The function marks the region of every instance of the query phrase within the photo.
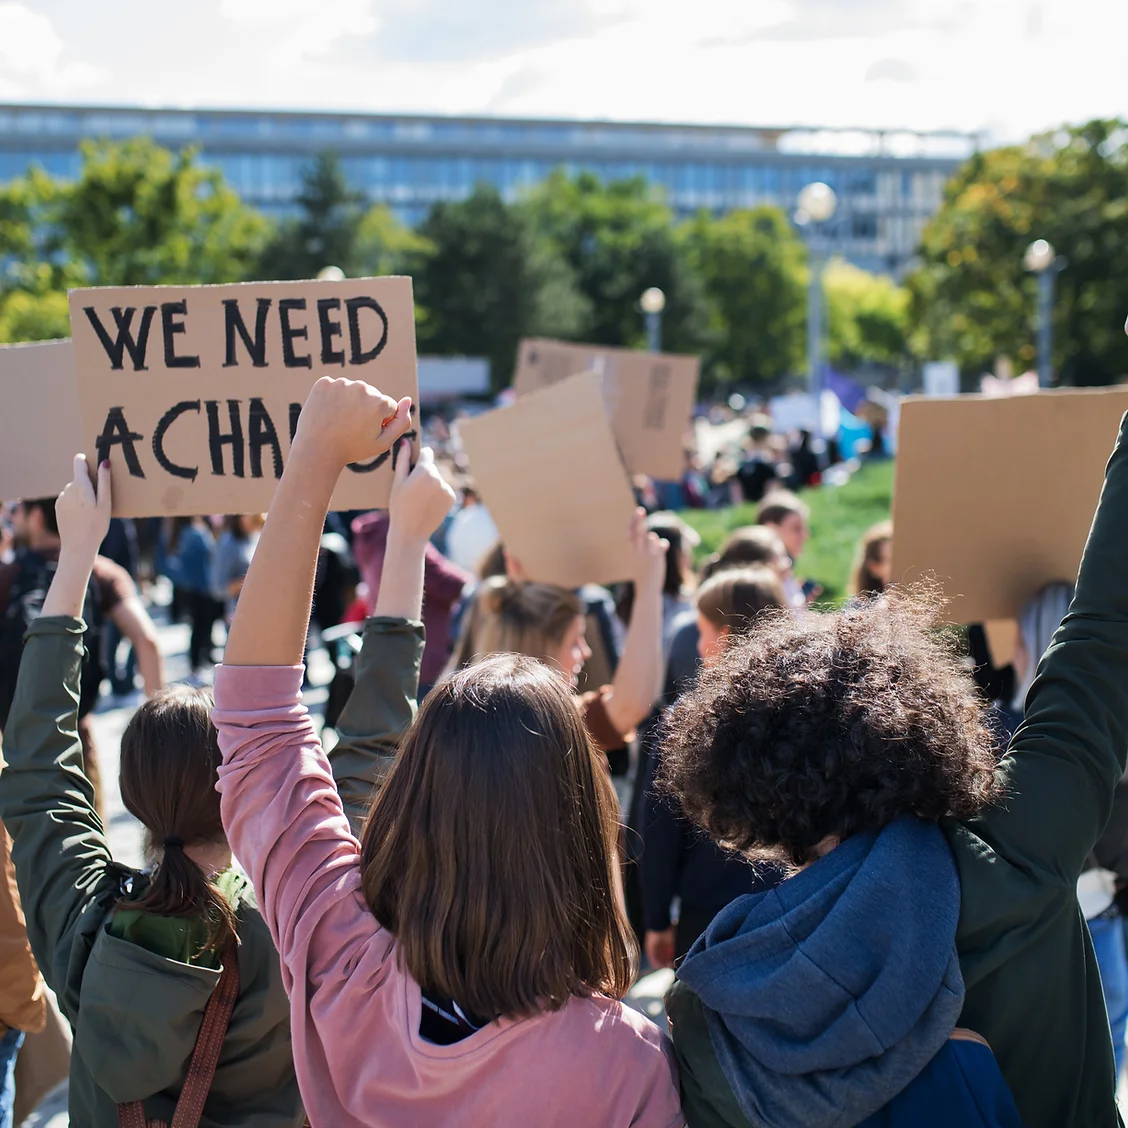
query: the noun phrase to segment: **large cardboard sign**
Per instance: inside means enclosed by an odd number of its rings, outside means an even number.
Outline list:
[[[260,512],[268,508],[308,392],[322,374],[365,380],[390,396],[417,398],[413,300],[409,277],[251,284],[85,289],[70,293],[70,309],[84,449],[91,460],[111,458],[115,515],[126,516]],[[391,460],[386,456],[346,470],[332,501],[336,509],[371,508],[386,504],[391,484]]]
[[[70,339],[35,343],[0,346],[0,500],[45,498],[58,494],[72,477],[74,455],[83,449],[72,347]]]
[[[680,480],[685,469],[684,440],[696,399],[700,365],[699,358],[539,339],[526,339],[521,342],[513,388],[519,397],[550,386],[573,375],[591,371],[601,376],[607,413],[624,462],[631,474],[644,474],[659,480]]]
[[[460,423],[460,434],[474,479],[504,542],[532,580],[574,587],[587,583],[610,583],[630,578],[632,560],[627,539],[629,523],[635,508],[634,497],[607,419],[599,377],[588,372],[525,396],[514,404]]]
[[[1128,408],[1128,389],[1046,391],[1033,395],[999,398],[964,396],[942,399],[909,397],[902,403],[893,510],[893,577],[902,584],[933,574],[949,600],[947,620],[957,623],[1016,619],[1025,601],[1048,583],[1074,581],[1121,417]]]

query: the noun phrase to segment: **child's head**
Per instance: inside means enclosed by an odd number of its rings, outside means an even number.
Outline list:
[[[779,536],[792,559],[797,561],[810,535],[809,524],[809,508],[798,496],[786,491],[777,491],[768,495],[760,504],[757,510],[757,524],[773,529]]]
[[[484,581],[476,592],[473,606],[469,609],[456,655],[456,665],[465,665],[484,656],[501,653],[521,654],[538,659],[559,669],[573,683],[590,654],[585,638],[585,605],[572,591],[549,584],[516,581],[500,576]]]
[[[750,854],[781,857],[800,866],[810,861],[823,849],[856,833],[881,828],[905,814],[928,820],[970,817],[996,796],[997,751],[983,718],[983,705],[949,641],[932,630],[930,607],[905,597],[825,615],[767,616],[702,673],[699,684],[674,706],[666,724],[663,782],[679,798],[688,815],[718,841]]]
[[[198,917],[209,921],[211,929],[210,947],[220,948],[235,935],[235,920],[227,903],[208,881],[200,867],[185,854],[185,848],[226,846],[216,785],[217,771],[221,761],[216,730],[210,719],[213,702],[209,691],[181,685],[161,691],[142,704],[125,729],[121,742],[120,789],[124,806],[144,825],[149,851],[161,859],[148,888],[139,899],[130,901],[129,907],[169,916]]]
[[[538,662],[511,653],[482,660],[440,683],[426,698],[362,832],[363,889],[373,913],[396,937],[403,964],[423,989],[457,1001],[472,1013],[484,1017],[525,1015],[562,1006],[570,996],[601,992],[620,998],[632,983],[636,955],[616,894],[617,806],[604,762],[593,747],[564,680]]]
[[[747,633],[760,613],[771,608],[786,608],[786,600],[779,576],[772,568],[761,565],[756,567],[731,569],[716,573],[703,584],[697,593],[695,601],[698,617],[699,653],[705,665],[711,665],[718,659],[725,639]]]

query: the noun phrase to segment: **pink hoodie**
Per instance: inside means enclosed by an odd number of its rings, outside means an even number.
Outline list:
[[[612,999],[574,997],[562,1010],[523,1020],[499,1020],[453,1046],[434,1045],[420,1038],[420,988],[396,960],[394,937],[375,920],[362,895],[358,843],[351,833],[325,755],[300,697],[301,667],[222,667],[216,672],[214,716],[224,760],[219,775],[223,820],[232,848],[253,880],[263,913],[280,953],[285,987],[290,997],[295,1067],[307,1112],[314,1128],[441,1128],[445,1126],[599,1128],[675,1128],[683,1124],[669,1043],[651,1022]]]

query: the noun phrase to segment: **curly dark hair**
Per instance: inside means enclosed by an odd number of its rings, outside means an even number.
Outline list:
[[[997,744],[985,724],[984,706],[970,677],[959,666],[954,639],[934,630],[935,601],[924,591],[862,601],[838,613],[795,616],[788,611],[765,613],[747,636],[728,649],[666,716],[659,785],[679,800],[688,816],[716,841],[747,853],[806,865],[824,840],[882,828],[904,814],[927,820],[970,817],[1000,796]]]

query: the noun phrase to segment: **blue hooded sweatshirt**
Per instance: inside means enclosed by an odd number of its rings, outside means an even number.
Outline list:
[[[875,833],[858,834],[771,890],[739,898],[718,915],[681,964],[677,977],[701,999],[716,1056],[746,1119],[759,1128],[847,1128],[885,1110],[872,1124],[975,1123],[938,1114],[950,1079],[968,1071],[945,1054],[963,1004],[964,988],[954,943],[960,907],[960,886],[952,853],[939,827],[906,817]],[[1003,1109],[982,1122],[1019,1125],[1010,1095],[989,1051],[977,1043],[951,1043],[951,1054],[984,1055],[971,1066],[985,1066],[987,1101]],[[889,1118],[887,1107],[923,1075],[920,1096],[927,1094],[928,1114]],[[983,1106],[964,1077],[962,1098]]]

